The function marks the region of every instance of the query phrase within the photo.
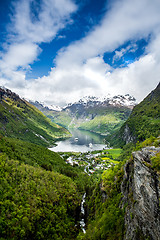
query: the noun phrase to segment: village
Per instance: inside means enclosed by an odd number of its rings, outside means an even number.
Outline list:
[[[73,166],[78,166],[84,169],[84,173],[85,171],[88,175],[95,174],[95,175],[100,174],[105,170],[106,170],[112,166],[114,166],[119,163],[118,158],[121,152],[121,149],[105,149],[107,150],[93,151],[89,151],[85,153],[71,152],[64,152],[60,154],[65,160],[67,164],[69,164]]]

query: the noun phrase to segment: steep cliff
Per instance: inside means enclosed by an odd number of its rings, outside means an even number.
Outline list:
[[[153,136],[157,137],[160,133],[160,82],[157,87],[140,103],[134,107],[130,116],[120,130],[120,134],[119,135],[120,137],[126,144],[130,142],[136,142],[137,140],[142,141],[151,136]]]
[[[123,196],[123,206],[126,206],[125,215],[125,235],[124,240],[160,240],[160,210],[159,206],[160,188],[159,175],[156,170],[152,168],[152,162],[151,158],[160,152],[160,148],[151,147],[147,147],[139,151],[132,153],[132,160],[127,162],[124,168],[125,172],[122,184],[121,189]]]

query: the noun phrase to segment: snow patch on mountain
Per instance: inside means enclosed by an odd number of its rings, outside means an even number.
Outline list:
[[[82,105],[87,107],[88,106],[93,106],[93,107],[97,105],[101,105],[101,106],[105,105],[120,106],[124,106],[133,108],[137,103],[136,104],[136,99],[128,94],[124,95],[119,95],[111,97],[110,95],[100,97],[90,96],[86,96],[82,98],[78,101],[74,103],[69,103],[66,107],[62,108],[65,109],[72,106],[73,105]]]
[[[63,109],[59,106],[53,105],[51,105],[44,103],[41,102],[41,103],[44,107],[49,109],[50,110],[56,111],[60,111]]]

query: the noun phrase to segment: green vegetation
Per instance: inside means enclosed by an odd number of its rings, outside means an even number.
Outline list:
[[[77,239],[94,240],[100,239],[103,240],[107,239],[110,240],[119,240],[123,239],[124,225],[124,210],[120,206],[122,197],[120,187],[123,176],[122,164],[120,164],[107,170],[102,174],[102,179],[97,185],[93,193],[93,194],[88,202],[89,220],[87,228],[86,234],[79,234]]]
[[[157,137],[160,133],[160,87],[160,83],[157,88],[153,91],[139,104],[134,108],[129,118],[125,124],[126,126],[127,124],[129,128],[134,137],[136,137],[136,140],[142,141],[151,136],[153,136]]]
[[[75,225],[75,221],[76,209],[79,204],[79,199],[75,185],[71,179],[57,173],[47,171],[27,165],[21,164],[17,161],[7,159],[6,155],[0,155],[0,163],[1,175],[0,177],[1,183],[0,206],[1,210],[0,227],[1,239],[68,239],[72,239],[76,232]]]
[[[53,123],[44,115],[37,109],[26,101],[21,99],[13,93],[8,96],[5,95],[0,102],[0,133],[1,135],[19,139],[27,141],[41,145],[48,146],[54,143],[56,139],[64,138],[70,136],[69,132],[65,129]]]
[[[152,166],[156,171],[160,172],[160,152],[155,155],[157,156],[152,157],[151,160]]]
[[[66,128],[68,128],[68,127],[72,120],[71,116],[70,116],[65,112],[64,111],[58,112],[53,111],[49,110],[51,111],[43,111],[43,112],[47,117],[51,119],[51,121],[57,124]]]
[[[92,131],[99,134],[109,135],[114,133],[115,131],[119,130],[122,125],[127,119],[131,112],[131,109],[130,109],[126,107],[113,107],[115,106],[109,107],[102,107],[98,106],[96,107],[91,107],[84,109],[79,109],[70,110],[69,110],[58,112],[44,109],[43,112],[46,116],[50,118],[53,122],[67,128],[78,128],[83,130]]]
[[[122,153],[122,149],[118,148],[116,149],[108,149],[107,152],[110,153],[113,159],[117,159],[120,155]]]
[[[152,136],[156,137],[160,135],[160,84],[159,84],[156,89],[151,92],[143,101],[134,107],[132,112],[128,119],[127,120],[123,125],[119,131],[115,132],[112,136],[109,136],[105,139],[110,142],[112,146],[116,147],[118,146],[122,147],[123,146],[127,143],[132,141],[132,142],[136,143],[137,141],[141,141],[141,142],[148,138]]]
[[[112,133],[121,127],[124,122],[124,121],[120,119],[113,114],[107,114],[109,115],[96,116],[94,119],[81,124],[79,128],[80,129],[82,129],[92,131],[98,133],[107,135]]]
[[[0,233],[1,239],[75,239],[76,236],[79,230],[78,219],[80,208],[81,199],[85,191],[88,192],[92,190],[93,180],[78,167],[72,167],[66,164],[64,160],[57,154],[41,146],[15,139],[10,139],[1,137],[0,144],[0,180],[1,184],[0,191],[0,207],[1,211],[0,228]]]
[[[127,122],[121,129],[120,133],[123,135],[126,124],[129,128],[132,135],[135,141],[116,149],[106,149],[102,151],[97,151],[85,153],[60,153],[60,155],[51,151],[45,147],[53,144],[55,139],[70,136],[67,130],[53,123],[34,107],[14,94],[0,96],[0,187],[0,240],[19,240],[23,239],[30,240],[56,239],[57,240],[68,239],[87,240],[122,240],[125,233],[124,223],[125,209],[122,202],[121,184],[124,174],[124,165],[127,160],[133,161],[131,154],[132,151],[137,151],[146,146],[160,146],[160,138],[156,136],[160,133],[159,122],[159,103],[160,97],[158,86],[140,105],[136,106]],[[104,117],[104,109],[94,109],[98,111],[99,116],[94,116],[93,120],[90,119],[84,126],[90,130],[113,133],[122,123],[126,116],[128,110],[120,110],[115,113],[108,111]],[[86,235],[81,231],[79,223],[80,217],[80,209],[82,197],[86,191],[85,213],[86,227]],[[151,158],[151,162],[147,162],[148,166],[159,173],[160,171],[160,153]],[[89,114],[94,114],[93,109],[89,109],[87,115],[89,120]],[[63,121],[69,124],[71,119],[67,118]],[[69,157],[73,166],[66,163]],[[99,130],[96,128],[99,120]]]

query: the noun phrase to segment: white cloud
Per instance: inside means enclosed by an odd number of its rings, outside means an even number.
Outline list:
[[[109,9],[101,23],[97,26],[84,38],[71,44],[66,48],[61,49],[55,61],[56,67],[51,70],[48,76],[29,81],[25,81],[25,79],[22,75],[22,80],[25,85],[25,89],[19,90],[19,93],[31,99],[62,104],[67,101],[73,101],[84,95],[105,94],[121,94],[129,93],[134,95],[139,101],[158,84],[160,77],[160,25],[160,13],[159,15],[160,4],[160,0],[117,0],[112,2],[111,8]],[[58,1],[54,1],[53,8],[59,14],[53,16],[53,10],[49,8],[51,1],[49,1],[44,1],[44,8],[37,20],[33,21],[29,16],[29,5],[23,1],[25,12],[24,17],[19,5],[16,16],[14,19],[15,27],[14,31],[18,34],[20,41],[25,42],[27,37],[33,48],[33,52],[25,56],[24,60],[20,64],[18,59],[16,64],[10,63],[15,67],[18,65],[23,67],[36,59],[39,49],[35,47],[40,42],[49,41],[56,36],[58,29],[64,26],[66,17],[77,8],[71,1],[66,1],[68,7],[66,9],[61,7],[64,0]],[[104,62],[103,58],[103,54],[114,50],[128,41],[137,40],[148,37],[150,34],[153,36],[144,56],[124,68],[113,69]],[[138,47],[133,44],[128,48],[117,51],[115,57],[120,58],[127,51],[133,51]],[[13,50],[9,50],[7,54],[11,54]],[[21,59],[21,55],[19,52],[19,59]]]
[[[152,1],[148,0],[124,0],[120,1],[113,1],[113,5],[110,11],[106,13],[106,15],[99,26],[98,26],[92,31],[83,39],[72,44],[68,47],[62,50],[57,58],[57,67],[66,66],[68,69],[68,65],[78,63],[78,64],[86,60],[86,59],[94,57],[107,51],[112,51],[127,41],[133,39],[137,39],[147,37],[149,33],[151,33],[159,27],[160,19],[159,8],[160,10],[160,0],[154,0]]]
[[[37,56],[41,50],[40,49],[36,44],[24,42],[25,43],[21,43],[17,44],[17,43],[11,45],[8,50],[7,54],[4,54],[3,59],[3,61],[1,61],[0,66],[2,69],[5,68],[9,68],[10,70],[15,69],[18,67],[25,67],[27,66],[35,60],[36,60]]]
[[[26,89],[26,97],[29,95],[31,99],[41,101],[42,99],[49,103],[63,105],[67,102],[72,102],[77,100],[83,96],[90,95],[106,95],[109,93],[112,95],[120,94],[124,94],[128,93],[136,97],[138,101],[141,101],[149,92],[155,88],[159,81],[160,77],[160,62],[157,62],[153,54],[149,54],[142,57],[138,60],[124,68],[118,68],[114,70],[104,63],[102,57],[98,57],[94,58],[88,60],[86,64],[73,69],[67,72],[66,69],[52,69],[49,76],[44,77],[38,79],[31,84],[28,84],[28,89]]]
[[[33,12],[31,8],[31,6],[35,4],[35,0],[22,0],[16,4],[16,13],[13,17],[11,22],[15,24],[13,25],[12,23],[12,30],[14,35],[17,34],[19,39],[19,40],[24,41],[27,39],[33,42],[39,43],[51,41],[56,35],[59,30],[64,27],[66,23],[70,18],[69,19],[70,14],[74,12],[77,8],[75,4],[70,0],[42,0],[42,1],[41,5],[37,7],[38,9],[37,13],[33,15]],[[36,7],[35,5],[34,8]]]
[[[109,85],[109,87],[110,91],[115,94],[119,93],[126,94],[124,93],[129,93],[136,97],[138,101],[141,101],[149,92],[155,88],[159,81],[160,77],[160,69],[159,71],[160,62],[156,62],[156,61],[153,55],[149,54],[143,57],[142,57],[137,61],[129,65],[125,68],[116,69],[112,74],[110,74],[106,80],[109,83],[113,83]]]
[[[15,84],[15,85],[20,87],[24,86],[25,82],[25,70],[29,68],[29,65],[35,61],[42,50],[40,49],[39,44],[43,42],[48,42],[55,38],[59,30],[65,27],[65,26],[70,20],[70,14],[77,10],[77,6],[70,0],[42,0],[40,5],[35,5],[37,2],[33,0],[21,0],[14,3],[14,7],[15,11],[11,18],[11,22],[9,28],[8,41],[5,45],[5,51],[0,54],[1,58],[0,63],[0,67],[1,73],[4,77],[1,81],[5,79],[5,84],[10,86]],[[37,8],[37,11],[35,15],[32,8],[34,7],[35,12]],[[19,81],[20,77],[22,82]],[[21,69],[19,72],[19,67]]]
[[[93,94],[105,94],[109,93],[114,94],[129,93],[134,95],[139,100],[141,100],[155,87],[159,80],[160,66],[160,62],[158,58],[160,54],[155,55],[156,50],[159,49],[159,40],[157,40],[157,36],[160,29],[160,16],[159,12],[160,6],[160,0],[149,1],[151,0],[134,0],[124,0],[120,1],[114,1],[112,7],[99,25],[84,38],[76,42],[61,50],[58,55],[56,61],[56,69],[53,69],[50,74],[46,79],[46,83],[51,85],[54,97],[50,96],[53,100],[56,95],[56,101],[63,102],[82,95]],[[101,55],[105,52],[113,51],[122,44],[130,40],[138,40],[142,38],[148,37],[149,34],[155,35],[155,39],[153,44],[152,40],[146,56],[142,56],[139,60],[122,69],[109,69],[101,57],[96,57],[97,55]],[[125,49],[116,53],[117,57],[121,57],[127,51],[132,51],[136,50],[137,46],[132,44]],[[37,80],[40,84],[41,79]],[[50,100],[46,97],[48,101]]]

